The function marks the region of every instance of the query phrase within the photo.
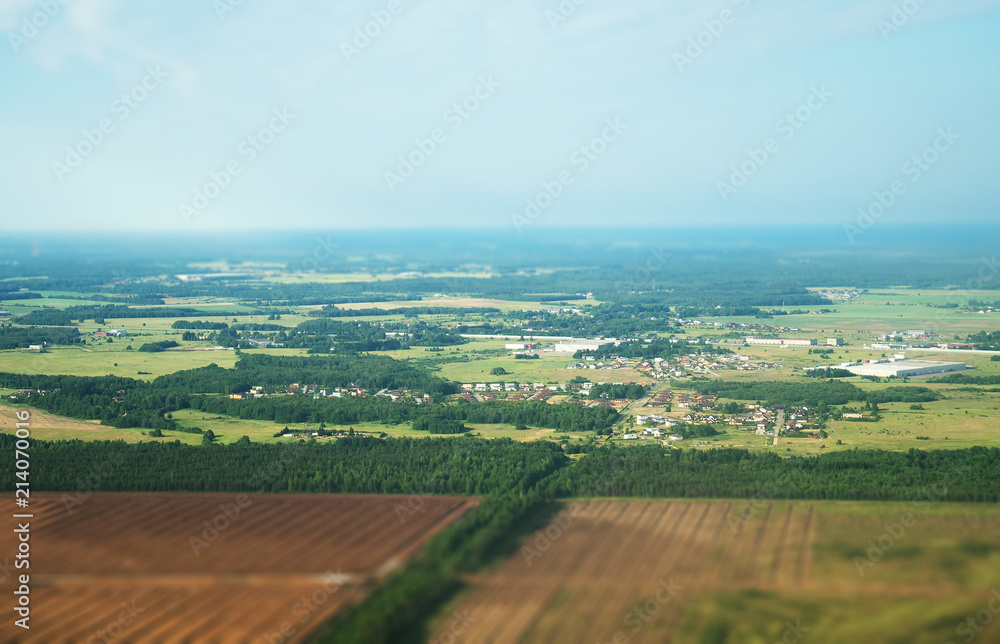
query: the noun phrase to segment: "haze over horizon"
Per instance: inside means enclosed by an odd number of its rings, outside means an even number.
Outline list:
[[[287,6],[219,1],[186,1],[156,8],[115,0],[81,0],[67,4],[12,0],[0,8],[0,28],[7,36],[0,63],[8,99],[0,108],[8,153],[3,156],[3,216],[0,233],[85,230],[186,231],[249,229],[491,228],[526,233],[552,227],[816,225],[839,231],[882,197],[880,226],[926,223],[985,224],[995,220],[990,191],[1000,134],[995,121],[1000,95],[995,83],[1000,0],[949,3],[828,1],[788,9],[748,0],[615,5],[593,1],[519,0],[499,8],[458,0],[420,5],[409,0]],[[399,156],[422,161],[409,173]],[[751,169],[744,185],[733,167]]]

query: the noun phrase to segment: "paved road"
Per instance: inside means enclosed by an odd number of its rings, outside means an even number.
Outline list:
[[[777,447],[781,430],[784,426],[784,409],[778,409],[777,416],[775,424],[773,445]]]
[[[646,395],[627,406],[621,413],[618,420],[612,425],[612,431],[614,431],[625,419],[633,410],[643,407],[658,391],[662,387],[666,384],[666,381],[661,381],[652,388]]]

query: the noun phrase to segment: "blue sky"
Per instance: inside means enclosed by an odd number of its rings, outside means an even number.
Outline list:
[[[256,0],[181,0],[173,3],[105,0],[6,0],[0,8],[0,73],[3,152],[0,156],[0,226],[9,231],[54,231],[103,228],[176,231],[248,228],[496,227],[529,233],[554,226],[650,226],[809,224],[827,226],[994,221],[1000,102],[1000,0],[818,1],[794,4],[746,0],[675,1],[519,0],[491,3],[456,0],[267,3]]]

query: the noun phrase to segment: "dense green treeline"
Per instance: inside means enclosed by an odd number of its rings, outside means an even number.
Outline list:
[[[27,291],[0,291],[0,300],[5,301],[25,300],[34,299],[41,299],[43,296],[39,293]]]
[[[617,411],[609,407],[586,408],[570,403],[554,405],[539,401],[466,403],[425,405],[392,401],[383,397],[319,399],[303,396],[286,396],[237,400],[213,396],[190,396],[189,407],[211,414],[219,414],[250,420],[266,420],[281,424],[310,422],[337,425],[366,422],[393,424],[424,419],[428,422],[440,420],[477,424],[511,424],[578,432],[607,430],[618,417]],[[415,429],[426,427],[422,424]]]
[[[1000,449],[980,447],[958,450],[892,452],[879,450],[855,450],[810,457],[787,457],[738,449],[682,450],[660,445],[592,447],[580,460],[572,464],[555,443],[470,438],[384,439],[360,437],[324,442],[315,441],[278,444],[183,445],[178,442],[68,441],[31,441],[33,490],[70,491],[103,463],[115,464],[101,475],[100,489],[110,491],[212,491],[404,493],[478,495],[512,491],[524,494],[537,487],[548,498],[582,497],[753,498],[868,500],[928,500],[962,502],[997,502],[1000,498]],[[0,487],[13,490],[13,470],[0,472]],[[0,447],[13,450],[14,436],[0,433]]]
[[[968,341],[975,344],[975,348],[979,350],[988,350],[995,351],[1000,350],[1000,331],[992,332],[981,331],[968,336]]]
[[[407,349],[412,346],[452,346],[468,343],[458,333],[422,320],[410,322],[396,323],[343,322],[326,317],[302,322],[292,331],[278,333],[274,339],[290,347],[309,347],[312,353],[336,352],[351,353],[370,351]],[[393,337],[388,337],[386,333],[393,333]]]
[[[658,339],[650,342],[638,341],[624,342],[617,346],[611,345],[606,345],[594,351],[579,351],[574,357],[579,358],[589,354],[600,360],[605,360],[612,357],[640,358],[646,360],[658,357],[665,358],[687,355],[695,351],[705,351],[715,354],[733,353],[728,349],[711,345],[703,342],[691,344],[686,340],[675,342],[663,339]]]
[[[407,363],[384,356],[367,355],[349,356],[276,356],[243,352],[234,369],[224,369],[215,365],[173,373],[155,379],[152,384],[157,387],[194,393],[209,393],[224,394],[246,392],[253,386],[262,386],[266,388],[285,387],[293,383],[316,384],[321,388],[357,386],[373,391],[405,388],[435,395],[444,395],[456,392],[454,385]]]
[[[493,314],[500,313],[499,309],[491,307],[458,307],[436,306],[421,306],[389,309],[373,307],[358,309],[343,309],[332,304],[324,306],[320,309],[308,312],[311,317],[324,318],[355,317],[366,316],[370,317],[402,315],[406,317],[414,317],[418,315],[456,315],[460,316],[466,314]]]
[[[561,470],[547,482],[549,494],[555,497],[602,496],[616,497],[763,498],[865,500],[991,502],[1000,501],[1000,449],[979,447],[962,450],[892,452],[877,450],[858,450],[830,453],[815,457],[782,457],[771,453],[757,454],[740,449],[678,450],[657,444],[632,447],[604,446],[591,450],[575,465]]]
[[[140,352],[151,352],[153,353],[160,352],[180,346],[179,342],[169,340],[145,343],[140,346],[138,350]]]
[[[983,385],[996,385],[1000,384],[1000,376],[973,376],[962,373],[957,373],[935,379],[934,382],[958,384]]]
[[[171,328],[176,329],[205,330],[222,330],[228,328],[227,323],[221,322],[198,321],[184,320],[178,320],[172,323]]]
[[[626,385],[605,384],[603,385],[596,385],[591,388],[590,393],[591,398],[597,398],[597,397],[615,400],[619,399],[632,400],[636,400],[642,397],[646,392],[646,387],[638,384]]]
[[[0,327],[0,350],[20,348],[26,348],[32,345],[39,345],[44,343],[52,345],[70,345],[80,343],[80,333],[76,327],[65,328],[31,327],[4,325]]]
[[[105,305],[77,305],[61,309],[45,308],[34,310],[16,319],[19,325],[29,325],[34,324],[60,326],[69,326],[76,320],[115,318],[120,319],[189,317],[195,316],[216,317],[230,317],[265,314],[274,312],[270,310],[246,311],[236,311],[216,310],[206,311],[190,308],[167,307],[135,308],[126,305],[109,304]]]
[[[95,491],[267,492],[474,495],[528,491],[565,463],[566,457],[553,442],[520,443],[508,439],[484,440],[467,438],[387,439],[356,437],[327,442],[303,442],[280,444],[235,443],[226,445],[189,446],[174,442],[148,442],[129,444],[122,441],[31,441],[32,489],[39,491],[76,491],[80,483],[99,475]],[[0,474],[2,490],[14,490],[14,469],[5,468]],[[13,454],[15,436],[0,433],[0,448]]]
[[[543,525],[559,509],[558,505],[547,501],[535,491],[523,495],[507,494],[486,497],[473,511],[426,544],[422,553],[403,569],[390,576],[360,604],[335,617],[314,639],[318,644],[415,644],[424,642],[431,634],[427,629],[429,621],[439,607],[464,587],[459,575],[472,573],[493,562],[501,560],[515,550],[522,536]]]
[[[92,377],[35,375],[0,373],[0,387],[5,388],[46,392],[20,396],[17,401],[55,414],[85,420],[97,420],[106,425],[122,428],[144,428],[175,429],[175,423],[163,415],[188,406],[187,398],[169,391],[152,387],[146,382],[115,376]]]

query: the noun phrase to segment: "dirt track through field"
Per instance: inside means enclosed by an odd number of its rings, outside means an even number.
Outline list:
[[[65,500],[73,495],[39,494],[31,496],[31,630],[23,631],[9,619],[0,624],[0,642],[124,644],[131,642],[179,643],[300,642],[341,609],[358,601],[386,572],[403,563],[427,540],[476,505],[474,498],[427,497],[415,512],[397,513],[397,507],[408,507],[409,497],[365,495],[118,494],[95,492],[80,503]],[[0,552],[17,552],[12,526],[0,533]],[[2,583],[2,591],[13,597],[15,576]]]

